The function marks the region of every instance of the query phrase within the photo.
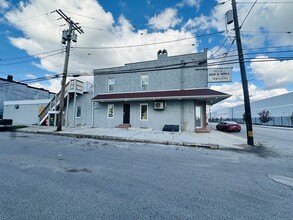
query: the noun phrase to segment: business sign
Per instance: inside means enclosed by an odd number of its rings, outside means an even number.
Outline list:
[[[232,67],[228,67],[230,68],[218,68],[213,69],[209,68],[208,71],[208,81],[209,83],[220,82],[231,82],[232,80]]]

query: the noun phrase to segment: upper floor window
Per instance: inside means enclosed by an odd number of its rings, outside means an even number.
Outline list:
[[[143,89],[147,89],[148,87],[148,82],[149,84],[148,79],[148,75],[141,75],[141,88]]]
[[[108,91],[113,91],[115,86],[115,79],[113,78],[109,78],[108,81]]]

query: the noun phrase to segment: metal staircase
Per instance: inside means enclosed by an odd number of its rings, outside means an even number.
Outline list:
[[[51,114],[55,115],[56,118],[59,113],[59,106],[60,102],[61,90],[59,93],[55,95],[52,99],[42,111],[40,112],[39,117],[39,125],[47,125],[51,124],[48,121],[50,117],[50,113]],[[90,87],[88,82],[84,82],[77,80],[71,80],[66,84],[64,100],[65,106],[69,97],[70,100],[70,94],[76,93],[78,95],[89,92],[90,91]]]

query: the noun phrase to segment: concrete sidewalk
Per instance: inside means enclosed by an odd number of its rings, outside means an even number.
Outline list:
[[[119,128],[104,129],[100,128],[84,127],[63,127],[61,132],[56,132],[56,127],[38,126],[30,126],[17,130],[23,132],[27,132],[47,134],[68,136],[72,137],[83,138],[88,138],[108,140],[113,140],[135,142],[165,144],[185,146],[196,147],[203,147],[213,149],[223,149],[227,148],[238,149],[243,149],[243,147],[248,146],[245,139],[231,134],[213,130],[209,133],[180,132],[167,132],[149,129],[137,128],[131,128],[127,129]]]

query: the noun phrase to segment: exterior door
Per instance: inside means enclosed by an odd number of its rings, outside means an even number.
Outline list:
[[[202,118],[203,120],[202,113],[202,107],[201,105],[197,105],[196,108],[196,128],[202,128],[203,126],[203,122]]]
[[[123,124],[130,124],[130,104],[124,104],[123,107]]]

